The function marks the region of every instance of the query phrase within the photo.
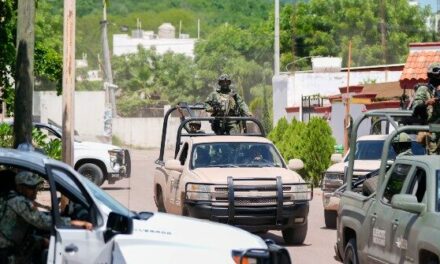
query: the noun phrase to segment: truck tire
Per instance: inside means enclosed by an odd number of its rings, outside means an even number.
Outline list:
[[[359,263],[358,258],[357,250],[356,239],[355,238],[351,238],[347,244],[345,248],[344,257],[344,264],[357,264]]]
[[[104,177],[103,172],[99,166],[95,164],[91,163],[86,163],[82,165],[78,168],[78,172],[98,186],[102,185],[104,181]]]
[[[289,245],[302,245],[305,240],[308,228],[308,223],[298,227],[292,228],[287,228],[283,230],[282,229],[282,233],[285,243]]]
[[[331,210],[324,210],[324,214],[325,224],[326,228],[334,229],[336,228],[337,216],[337,211]]]

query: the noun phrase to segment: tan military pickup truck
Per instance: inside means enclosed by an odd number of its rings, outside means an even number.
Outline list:
[[[174,158],[164,160],[163,154],[165,146],[166,122],[173,109],[165,117],[161,152],[154,175],[154,185],[155,201],[159,211],[188,216],[234,225],[252,232],[264,232],[270,230],[281,230],[285,241],[289,244],[303,244],[307,233],[309,202],[312,198],[312,186],[304,181],[296,171],[302,168],[303,164],[301,160],[296,159],[285,162],[272,142],[264,137],[264,131],[259,121],[253,118],[232,118],[242,122],[250,122],[256,124],[259,131],[255,133],[247,132],[236,135],[217,135],[206,131],[202,133],[185,133],[186,124],[194,120],[202,122],[213,121],[213,117],[198,118],[190,117],[184,120],[179,127]]]

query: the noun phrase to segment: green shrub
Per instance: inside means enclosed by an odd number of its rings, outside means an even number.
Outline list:
[[[318,184],[322,173],[330,166],[331,156],[334,150],[334,146],[336,142],[332,135],[332,131],[326,120],[314,116],[307,124],[307,128],[304,136],[305,142],[302,156],[307,174],[309,180],[313,182],[315,186]]]
[[[54,159],[61,160],[61,154],[62,144],[61,140],[57,138],[51,139],[45,134],[41,130],[34,128],[32,132],[32,143],[35,148],[42,150],[44,154]],[[0,126],[0,147],[7,148],[12,148],[14,140],[13,133],[13,127],[9,124],[3,122]]]
[[[304,169],[298,172],[306,179],[311,182],[317,187],[322,173],[327,169],[330,164],[330,157],[334,150],[335,140],[332,135],[331,129],[327,122],[323,119],[318,117],[314,117],[307,123],[300,122],[295,119],[289,124],[285,118],[280,119],[276,126],[268,136],[274,143],[280,151],[285,160],[287,161],[294,158],[301,159],[304,163]]]

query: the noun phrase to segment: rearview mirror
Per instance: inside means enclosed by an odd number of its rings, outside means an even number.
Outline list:
[[[105,242],[109,241],[111,238],[118,234],[131,234],[133,231],[133,222],[131,218],[127,216],[111,212],[108,217],[107,223],[106,230],[104,234],[104,238]]]
[[[300,170],[304,168],[304,164],[302,160],[298,159],[291,159],[290,161],[289,159],[288,168],[291,170],[296,171]]]
[[[183,171],[183,167],[180,162],[181,161],[177,160],[173,159],[174,160],[167,160],[165,163],[165,169],[169,170],[173,170],[176,171],[181,172]]]
[[[342,154],[336,153],[331,155],[331,160],[332,164],[339,163],[341,162],[343,157],[342,158]]]
[[[419,203],[416,196],[407,194],[398,194],[394,195],[391,202],[391,206],[396,209],[399,209],[413,213],[419,214],[423,212],[425,210],[426,206],[425,204],[421,203]]]

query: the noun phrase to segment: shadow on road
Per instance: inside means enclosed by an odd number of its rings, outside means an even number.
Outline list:
[[[128,187],[104,187],[101,189],[109,191],[117,190],[115,191],[120,190],[129,190],[132,188]]]
[[[259,233],[255,234],[261,237],[261,238],[265,240],[268,239],[272,240],[277,244],[283,246],[292,246],[290,245],[286,245],[282,236],[269,232],[264,234],[257,234]],[[294,245],[294,247],[304,247],[311,246],[311,244],[304,244],[300,245]]]

